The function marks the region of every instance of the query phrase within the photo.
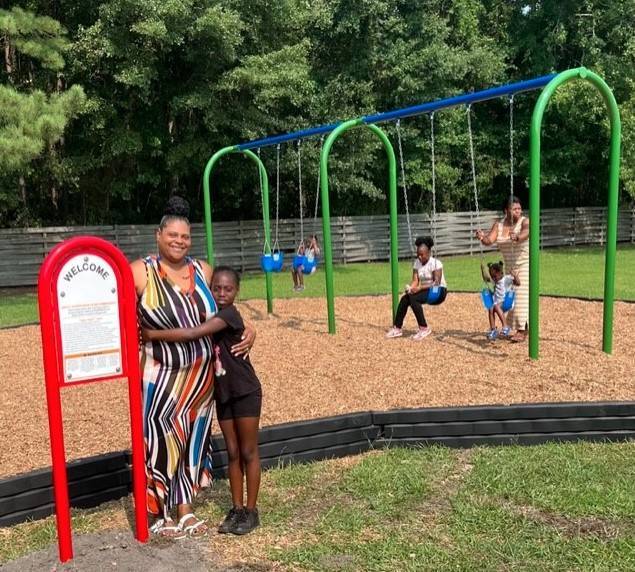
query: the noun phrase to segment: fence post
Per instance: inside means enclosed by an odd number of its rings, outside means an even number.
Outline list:
[[[346,263],[347,257],[346,259],[345,241],[346,227],[345,217],[337,217],[337,224],[339,227],[339,239],[341,251],[340,259],[340,263]]]
[[[577,247],[578,241],[578,218],[579,220],[578,213],[579,215],[578,207],[574,207],[574,238],[573,245]]]
[[[341,234],[342,250],[342,263],[347,265],[348,261],[348,245],[347,226],[344,222],[344,217],[340,217],[340,221],[342,222],[342,230]]]
[[[601,245],[604,246],[606,242],[606,231],[605,226],[603,223],[600,228],[600,237]],[[602,221],[606,220],[606,214],[607,208],[606,210],[603,206],[602,209]]]
[[[239,251],[240,259],[240,264],[241,272],[245,271],[244,245],[245,237],[244,220],[243,222],[242,218],[239,222],[239,235],[240,253]]]

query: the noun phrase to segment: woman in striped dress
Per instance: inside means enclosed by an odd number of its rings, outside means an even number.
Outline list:
[[[529,219],[522,216],[522,207],[520,201],[517,197],[511,196],[506,199],[503,208],[504,218],[495,222],[487,235],[483,230],[476,231],[476,237],[485,245],[496,244],[503,257],[506,274],[516,269],[520,283],[516,290],[514,309],[507,314],[507,324],[517,331],[510,339],[515,342],[525,341],[528,330],[529,290]]]
[[[165,342],[148,342],[142,345],[140,353],[143,385],[144,417],[144,434],[146,446],[147,509],[156,519],[151,531],[167,537],[180,538],[186,535],[198,536],[207,533],[207,526],[193,514],[191,504],[199,489],[208,485],[211,479],[211,431],[213,396],[213,351],[211,338],[201,338],[195,341],[179,343]],[[158,255],[135,261],[131,265],[138,297],[138,316],[141,327],[151,329],[186,328],[196,326],[211,318],[218,310],[209,288],[212,276],[211,266],[187,256],[191,243],[188,203],[179,197],[171,197],[156,234]],[[250,327],[244,341],[233,349],[239,354],[248,351],[255,336]],[[178,524],[171,518],[175,508]]]

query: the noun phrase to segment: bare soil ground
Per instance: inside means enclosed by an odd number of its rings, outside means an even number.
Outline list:
[[[612,400],[632,400],[635,394],[634,358],[635,336],[635,304],[617,303],[615,307],[614,351],[611,357],[601,352],[602,303],[544,297],[541,302],[541,360],[528,360],[526,344],[513,344],[506,341],[488,342],[484,336],[488,320],[475,294],[452,294],[442,306],[425,309],[434,334],[420,343],[405,337],[388,341],[383,338],[390,321],[390,301],[388,297],[340,298],[336,300],[337,335],[328,336],[325,299],[275,300],[275,314],[267,318],[265,301],[248,301],[238,305],[245,318],[254,324],[259,334],[251,356],[264,388],[263,425],[365,410],[460,405]],[[50,465],[47,418],[39,326],[28,326],[0,331],[0,477],[24,472]],[[67,456],[68,460],[129,448],[126,383],[109,381],[63,389],[63,402]],[[415,321],[410,313],[405,324],[414,333]]]
[[[4,572],[38,572],[43,570],[54,572],[132,571],[173,572],[177,570],[187,570],[191,572],[203,572],[228,569],[215,566],[213,554],[200,543],[190,541],[163,543],[154,542],[143,545],[137,542],[129,531],[121,532],[110,531],[97,534],[74,535],[73,559],[64,564],[59,563],[57,543],[53,544],[46,548],[0,566]]]

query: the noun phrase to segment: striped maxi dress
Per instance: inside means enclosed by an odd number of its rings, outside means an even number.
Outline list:
[[[209,485],[211,478],[211,431],[213,396],[213,351],[211,338],[205,337],[192,342],[175,343],[161,342],[149,342],[142,345],[140,353],[143,388],[144,418],[144,433],[146,448],[147,506],[150,513],[166,517],[175,505],[191,502],[200,488]],[[159,258],[149,257],[144,260],[147,273],[147,285],[138,303],[138,316],[140,326],[153,329],[170,329],[196,326],[209,319],[216,313],[217,307],[207,284],[199,262],[187,258],[190,275],[190,288],[186,292],[170,280],[161,266]],[[160,515],[162,504],[165,512]]]
[[[505,273],[509,273],[511,270],[516,269],[519,275],[520,285],[515,288],[516,292],[515,298],[514,307],[507,315],[507,325],[517,330],[527,330],[529,305],[529,241],[527,240],[520,242],[512,242],[509,237],[503,237],[503,222],[501,219],[498,224],[497,246],[503,257],[505,266]],[[525,217],[520,217],[513,229],[514,233],[519,234]]]

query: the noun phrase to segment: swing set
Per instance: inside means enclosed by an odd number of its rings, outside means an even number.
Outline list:
[[[280,192],[280,153],[281,147],[279,143],[276,147],[275,230],[273,245],[269,244],[266,231],[263,246],[263,253],[260,258],[260,266],[265,273],[270,272],[278,273],[282,271],[284,266],[284,251],[280,249],[279,240],[279,214]],[[314,253],[304,251],[305,240],[304,231],[304,196],[302,186],[302,172],[301,141],[298,141],[296,157],[297,155],[299,203],[300,239],[294,256],[292,260],[292,269],[301,271],[305,274],[313,274],[318,264],[318,260]],[[317,231],[317,217],[319,202],[319,175],[318,177],[318,189],[316,193],[316,197],[313,224],[313,233]],[[264,185],[261,177],[259,183],[261,200],[264,205]],[[261,154],[258,148],[257,153],[259,160]]]
[[[385,150],[388,164],[387,183],[390,226],[390,263],[392,311],[394,317],[399,299],[397,192],[397,173],[395,153],[389,138],[377,124],[429,113],[431,126],[432,194],[432,229],[436,234],[436,180],[434,148],[434,113],[443,109],[466,106],[470,147],[471,172],[477,218],[480,217],[471,121],[471,104],[501,97],[510,97],[510,188],[513,188],[513,96],[519,93],[541,89],[541,93],[534,107],[530,129],[530,189],[529,212],[530,219],[529,308],[529,356],[534,359],[539,358],[539,266],[540,244],[540,151],[542,119],[548,103],[558,87],[573,80],[584,80],[594,86],[602,95],[608,111],[611,131],[610,140],[607,226],[604,283],[603,352],[612,353],[616,248],[621,125],[619,112],[613,93],[601,77],[586,68],[580,67],[559,73],[404,108],[229,146],[219,150],[210,158],[204,170],[203,179],[207,255],[210,265],[214,262],[211,195],[211,175],[220,158],[231,153],[243,154],[255,162],[258,169],[261,188],[264,234],[263,256],[270,255],[273,262],[276,253],[280,253],[277,240],[279,185],[279,156],[277,163],[276,208],[276,238],[272,249],[269,215],[269,189],[266,169],[258,156],[251,150],[321,136],[326,137],[321,147],[318,186],[321,194],[316,199],[316,221],[319,198],[322,205],[323,256],[327,298],[328,332],[333,335],[336,330],[334,305],[333,256],[330,214],[328,165],[331,148],[341,135],[349,129],[365,127],[378,137]],[[272,272],[264,264],[268,313],[273,312]],[[408,207],[400,132],[397,130],[402,172],[402,183]],[[299,180],[301,185],[301,161],[298,147]],[[407,211],[409,238],[412,245],[411,230]],[[490,303],[488,298],[483,300],[484,304]],[[300,206],[302,216],[302,194]]]

